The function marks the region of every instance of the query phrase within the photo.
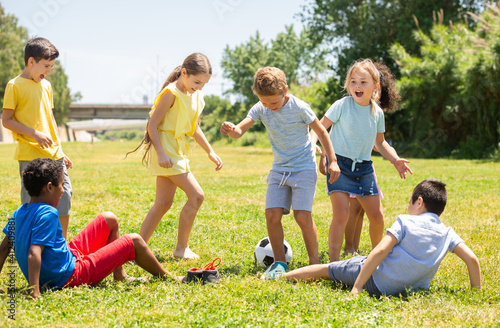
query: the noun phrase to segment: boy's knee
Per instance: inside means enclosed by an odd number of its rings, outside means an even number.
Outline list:
[[[266,209],[265,213],[266,219],[267,224],[275,224],[280,223],[283,215],[283,209],[281,208],[273,208],[269,209]]]
[[[313,221],[312,217],[311,212],[307,211],[302,211],[296,210],[298,211],[294,211],[294,216],[295,220],[299,226],[311,226],[313,225]]]
[[[126,235],[127,236],[129,236],[132,240],[134,244],[134,247],[139,247],[137,246],[143,247],[147,245],[142,236],[141,236],[137,233],[131,233]]]
[[[103,212],[99,215],[102,215],[106,221],[107,224],[110,230],[115,230],[119,225],[119,221],[116,215],[112,212]]]

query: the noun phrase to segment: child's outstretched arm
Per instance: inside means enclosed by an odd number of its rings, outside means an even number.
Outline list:
[[[476,288],[481,289],[481,277],[480,266],[479,261],[477,257],[469,247],[464,243],[460,243],[453,249],[453,253],[454,253],[466,263],[468,270],[470,280],[471,288]]]
[[[397,243],[397,239],[390,233],[387,233],[379,244],[371,251],[366,260],[355,282],[351,291],[352,294],[356,295],[362,291],[364,286],[375,270],[387,255]]]
[[[28,257],[28,271],[29,285],[32,289],[32,293],[31,295],[33,299],[37,298],[40,294],[40,289],[39,282],[41,263],[41,255],[43,250],[45,246],[32,244],[30,247]]]
[[[198,144],[206,151],[208,155],[210,160],[214,162],[216,164],[216,168],[215,170],[217,171],[221,169],[223,165],[223,163],[220,157],[216,154],[208,141],[205,136],[199,125],[198,125],[194,133],[193,132],[193,137]]]
[[[42,132],[30,127],[28,127],[14,120],[14,110],[4,108],[2,115],[2,123],[4,127],[10,130],[19,134],[23,134],[24,135],[33,137],[38,144],[42,149],[52,146],[53,141],[50,137]]]
[[[375,146],[378,152],[385,158],[391,162],[395,167],[400,175],[401,178],[404,179],[406,178],[406,172],[413,174],[412,169],[406,164],[410,162],[405,159],[400,158],[394,148],[389,145],[385,140],[383,133],[377,133],[376,139]]]
[[[231,138],[236,139],[240,138],[255,122],[254,122],[251,118],[247,117],[241,121],[238,125],[235,125],[231,122],[225,121],[227,122],[222,123],[220,130],[221,134],[230,136]]]
[[[10,240],[8,236],[5,236],[5,237],[0,245],[0,274],[1,272],[4,264],[7,257],[8,256],[11,249],[11,244]]]
[[[327,172],[330,173],[330,177],[329,182],[332,183],[337,180],[340,175],[340,168],[338,167],[337,160],[334,150],[333,146],[328,135],[327,131],[322,123],[315,117],[315,120],[309,125],[314,132],[323,147],[323,150],[328,158],[328,165]]]
[[[169,168],[173,166],[173,163],[171,159],[166,153],[162,145],[158,131],[158,127],[167,112],[172,106],[175,100],[175,96],[169,92],[162,96],[157,105],[152,115],[148,124],[147,129],[148,133],[154,148],[158,156],[158,165],[165,168]]]
[[[325,116],[319,121],[322,124],[326,131],[333,123],[332,121]],[[316,144],[318,140],[318,136],[313,129],[310,131],[311,143],[312,141],[313,145],[317,145]]]

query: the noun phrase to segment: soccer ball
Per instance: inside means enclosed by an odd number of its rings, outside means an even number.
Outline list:
[[[254,253],[255,259],[257,264],[262,267],[267,267],[271,265],[274,261],[274,256],[272,248],[268,236],[259,241],[255,248]],[[287,265],[291,262],[292,258],[292,248],[285,239],[284,242],[284,246]]]

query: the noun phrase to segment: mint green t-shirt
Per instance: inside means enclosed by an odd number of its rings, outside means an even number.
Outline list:
[[[375,106],[376,110],[373,115],[371,111],[371,105],[367,106],[359,106],[350,95],[334,102],[324,115],[333,122],[329,135],[336,154],[349,158],[355,162],[367,161],[371,160],[371,156],[372,150],[375,144],[377,133],[385,133],[385,125],[384,114],[381,108],[377,105]]]

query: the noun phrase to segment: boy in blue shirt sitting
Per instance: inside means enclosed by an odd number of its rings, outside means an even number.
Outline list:
[[[16,259],[32,290],[31,296],[36,299],[40,294],[40,286],[51,288],[71,287],[86,284],[91,285],[96,284],[113,272],[114,280],[129,279],[122,266],[128,261],[135,260],[138,265],[153,275],[173,278],[179,280],[184,280],[184,278],[175,278],[163,268],[140,235],[135,233],[119,236],[118,218],[111,212],[101,213],[67,244],[63,236],[56,208],[64,191],[63,186],[64,176],[63,167],[50,158],[39,158],[30,162],[22,173],[23,182],[31,198],[30,202],[24,204],[16,210],[3,230],[6,236],[0,246],[0,273],[12,246],[14,246]]]
[[[433,179],[427,179],[418,184],[415,188],[410,199],[408,207],[409,215],[399,215],[395,223],[388,229],[385,237],[371,252],[368,257],[364,256],[358,256],[347,260],[304,267],[285,274],[285,279],[293,281],[309,281],[323,279],[330,279],[349,286],[353,286],[351,293],[356,295],[364,289],[370,294],[379,295],[396,295],[409,290],[428,289],[430,282],[435,275],[442,260],[448,251],[453,252],[467,264],[471,287],[481,289],[481,278],[479,261],[476,256],[452,228],[446,226],[439,221],[439,216],[444,210],[447,200],[446,186],[443,182]]]

